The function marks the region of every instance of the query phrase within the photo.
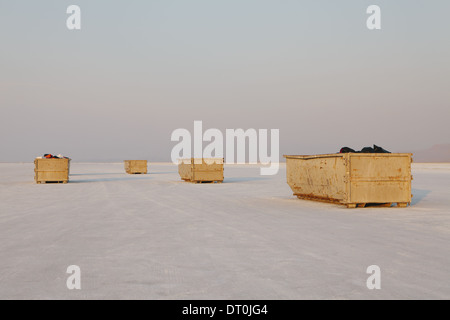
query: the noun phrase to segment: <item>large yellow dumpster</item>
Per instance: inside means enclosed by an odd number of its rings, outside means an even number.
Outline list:
[[[405,207],[411,203],[411,170],[412,154],[408,153],[342,153],[344,154],[304,155],[285,155],[287,172],[287,181],[295,196],[301,199],[306,199],[339,203],[345,205],[350,208],[363,207],[367,204],[383,204],[390,207],[394,202],[400,207]]]

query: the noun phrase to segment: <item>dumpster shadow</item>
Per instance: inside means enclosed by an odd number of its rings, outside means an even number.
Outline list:
[[[417,204],[421,202],[424,198],[426,198],[429,193],[431,193],[431,190],[416,189],[412,189],[412,193],[413,197],[411,201],[411,204],[412,206]]]
[[[90,183],[107,182],[122,181],[141,180],[148,180],[152,178],[145,175],[135,175],[133,176],[117,178],[105,178],[91,179],[75,180],[71,180],[70,183]]]
[[[117,172],[113,173],[91,173],[75,174],[70,174],[70,176],[92,176],[109,175],[122,175],[125,173],[120,173]]]
[[[167,171],[169,172],[148,172],[149,175],[160,174],[170,174],[179,173],[176,171],[169,171],[171,172]]]
[[[73,174],[71,172],[70,176],[95,176],[114,175],[126,175],[126,173],[124,172],[117,172],[113,173],[91,173]],[[169,171],[165,172],[150,172],[146,173],[149,175],[158,174],[170,174],[177,173],[177,171]]]
[[[225,178],[223,182],[224,183],[238,183],[242,182],[259,181],[268,180],[271,178],[261,177],[236,177],[232,178]]]

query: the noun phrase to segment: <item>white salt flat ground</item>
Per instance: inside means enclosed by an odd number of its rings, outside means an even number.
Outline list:
[[[196,185],[179,181],[176,166],[168,164],[150,164],[148,175],[131,176],[124,173],[122,163],[103,164],[73,163],[71,169],[71,182],[66,185],[38,185],[33,183],[33,164],[0,164],[0,299],[76,299],[83,298],[202,299],[369,299],[450,298],[450,164],[414,164],[413,205],[407,208],[377,208],[347,209],[341,206],[300,200],[295,198],[285,181],[285,166],[277,176],[261,177],[256,166],[225,166],[225,183]],[[66,268],[71,264],[80,265],[82,274],[82,290],[70,292],[66,287]],[[375,264],[381,267],[381,290],[369,291],[366,286],[366,267]]]

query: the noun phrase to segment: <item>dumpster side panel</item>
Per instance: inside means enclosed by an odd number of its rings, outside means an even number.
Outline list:
[[[364,181],[366,182],[351,181],[351,200],[347,203],[411,203],[411,192],[410,183],[402,181]]]
[[[287,157],[286,161],[287,169],[287,180],[289,185],[296,196],[306,198],[327,200],[332,201],[345,202],[347,198],[347,173],[345,157],[339,156],[323,156],[325,157],[307,158],[303,159],[299,158],[291,158]]]
[[[350,159],[350,170],[351,174],[350,193],[350,203],[407,203],[411,202],[411,154],[385,154],[381,155],[351,154]]]
[[[398,155],[394,154],[382,155],[360,154],[350,154],[351,164],[351,176],[352,180],[361,180],[365,181],[369,180],[376,181],[406,181],[411,180],[411,157],[407,155]]]
[[[191,159],[188,160],[184,159],[179,161],[178,170],[181,179],[190,181],[191,179],[192,181],[192,172],[193,172],[192,168]]]
[[[194,176],[193,180],[198,181],[223,181],[224,178],[223,173],[223,165],[208,165],[206,170],[203,165],[195,165],[194,167],[193,176]]]
[[[198,181],[223,181],[224,178],[223,173],[223,159],[203,159],[201,163],[196,163],[194,159],[193,166],[193,180]]]
[[[69,181],[70,159],[35,159],[35,179],[36,183],[49,182],[62,182],[66,183]]]

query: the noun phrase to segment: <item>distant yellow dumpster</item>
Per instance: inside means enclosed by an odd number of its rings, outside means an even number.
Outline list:
[[[296,196],[301,199],[317,200],[342,204],[350,208],[363,207],[367,204],[382,204],[390,207],[394,202],[399,207],[405,207],[411,203],[411,170],[412,154],[408,153],[340,153],[338,154],[310,155],[285,155],[287,172],[287,182]]]
[[[124,160],[124,165],[126,173],[131,174],[147,174],[147,167],[148,165],[147,160]]]
[[[178,169],[181,179],[185,181],[197,183],[204,183],[213,182],[222,183],[224,179],[224,168],[223,166],[224,162],[224,158],[209,158],[197,159],[191,158],[189,159],[180,159],[179,162]]]

